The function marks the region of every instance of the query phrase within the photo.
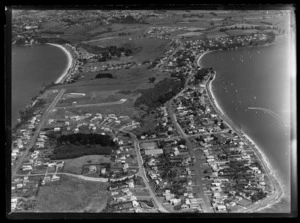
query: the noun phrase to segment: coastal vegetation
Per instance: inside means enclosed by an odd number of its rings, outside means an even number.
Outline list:
[[[100,73],[95,76],[96,79],[103,78],[114,78],[114,76],[110,73]]]
[[[54,149],[51,159],[63,159],[76,158],[81,156],[90,155],[110,155],[112,151],[117,148],[116,144],[114,143],[109,135],[89,134],[77,133],[79,134],[74,134],[62,135],[57,137],[53,134],[49,134],[49,137],[56,140],[57,145]]]
[[[87,44],[81,43],[77,44],[78,47],[81,47],[90,53],[96,54],[100,54],[101,56],[98,60],[99,62],[103,62],[109,59],[112,59],[112,57],[121,57],[122,55],[126,56],[130,56],[133,53],[131,49],[124,47],[111,46],[105,47],[101,47]]]
[[[135,100],[135,106],[143,109],[145,105],[147,109],[152,110],[161,106],[166,102],[169,100],[178,93],[179,93],[183,86],[184,79],[176,79],[166,78],[161,81],[157,83],[154,87],[149,89],[141,90],[142,95]]]
[[[21,126],[26,123],[33,117],[37,110],[43,107],[46,103],[47,102],[43,99],[37,99],[36,103],[33,105],[32,106],[34,100],[38,97],[37,96],[32,99],[32,104],[27,106],[25,110],[23,110],[19,111],[19,119],[20,121],[15,125],[14,130],[19,128]]]
[[[114,147],[117,145],[112,141],[111,136],[107,135],[93,134],[94,133],[90,134],[77,133],[79,134],[74,134],[62,135],[60,136],[56,139],[58,144],[70,144],[93,145],[95,144],[100,145],[105,147],[108,146]]]

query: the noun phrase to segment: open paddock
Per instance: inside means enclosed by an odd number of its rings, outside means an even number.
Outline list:
[[[35,208],[34,212],[96,212],[101,212],[105,208],[108,197],[107,188],[109,183],[100,182],[96,182],[86,181],[73,177],[61,175],[60,180],[56,182],[52,182],[48,185],[42,186],[39,191],[37,198],[37,204]]]
[[[225,32],[230,36],[235,36],[248,35],[242,31],[244,30],[239,29],[236,29],[232,30],[226,30]]]
[[[155,71],[150,71],[144,67],[140,67],[142,68],[123,69],[104,71],[112,74],[116,79],[103,78],[97,79],[93,79],[97,73],[102,73],[100,72],[90,73],[86,73],[83,78],[74,83],[70,84],[59,85],[55,86],[56,89],[65,88],[67,93],[75,92],[81,93],[85,93],[97,91],[108,91],[123,90],[127,90],[134,91],[138,89],[143,89],[153,87],[155,83],[169,76],[169,73],[163,73]],[[150,77],[157,77],[154,83],[150,83],[149,80]]]
[[[228,37],[228,35],[224,32],[210,32],[205,34],[208,39],[211,39],[223,37]]]
[[[167,46],[170,41],[168,40],[161,39],[147,38],[142,38],[140,39],[135,39],[126,41],[128,42],[123,43],[123,47],[129,48],[130,49],[134,52],[132,60],[138,62],[142,62],[146,60],[153,60],[162,55],[165,51]]]

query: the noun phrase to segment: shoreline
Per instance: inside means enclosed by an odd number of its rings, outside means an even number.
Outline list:
[[[212,90],[212,84],[211,84],[215,78],[216,73],[216,71],[213,79],[208,81],[209,85],[208,89],[206,84],[206,88],[208,95],[211,95],[213,106],[215,106],[217,112],[228,126],[232,130],[237,133],[239,133],[244,137],[241,137],[252,148],[255,155],[260,162],[265,173],[268,176],[272,190],[267,197],[263,198],[262,200],[258,201],[258,203],[263,201],[273,195],[273,192],[275,196],[277,195],[276,201],[269,203],[265,207],[261,207],[256,211],[260,211],[266,208],[269,208],[278,203],[286,196],[285,192],[284,192],[282,183],[279,178],[273,170],[271,163],[269,161],[261,148],[252,140],[250,136],[249,136],[238,128],[236,126],[230,118],[226,116],[226,115],[218,103],[214,94]],[[197,61],[197,65],[201,68],[200,63],[203,56],[210,52],[215,52],[213,51],[206,51],[198,57]]]
[[[68,76],[70,68],[74,65],[73,64],[74,59],[71,53],[62,45],[50,43],[46,43],[49,45],[51,45],[59,48],[64,52],[67,57],[68,62],[66,67],[62,73],[54,83],[57,84],[61,83],[62,80],[67,76]]]

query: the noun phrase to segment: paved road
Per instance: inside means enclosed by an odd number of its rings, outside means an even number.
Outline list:
[[[26,149],[21,157],[19,158],[17,163],[12,171],[12,177],[13,179],[16,174],[24,160],[28,153],[30,148],[33,146],[37,138],[42,127],[45,123],[47,120],[49,113],[55,106],[64,93],[65,91],[65,89],[61,89],[60,91],[48,108],[44,113],[42,117],[39,125],[33,136],[32,136],[30,144],[26,147]]]
[[[161,205],[161,204],[157,199],[157,198],[150,185],[149,186],[149,182],[146,176],[145,170],[143,166],[143,161],[140,152],[139,142],[137,138],[133,133],[123,130],[118,130],[130,134],[134,141],[135,150],[136,150],[138,164],[139,166],[139,171],[135,175],[142,177],[146,186],[146,187],[150,193],[150,195],[155,204],[160,212],[167,213],[169,212]]]
[[[101,178],[89,177],[81,175],[74,174],[62,172],[57,172],[59,173],[47,173],[47,175],[65,175],[75,177],[83,180],[97,182],[106,182],[109,180],[106,178]],[[46,174],[29,174],[31,175],[25,174],[17,174],[14,176],[43,176]]]
[[[179,133],[186,141],[186,145],[188,148],[192,157],[195,157],[195,164],[194,162],[195,170],[195,174],[196,184],[194,187],[195,192],[199,195],[198,196],[202,198],[204,202],[202,203],[202,207],[205,213],[206,212],[211,212],[210,206],[211,207],[210,203],[204,194],[202,176],[203,178],[202,167],[202,160],[201,162],[199,151],[195,151],[191,141],[190,142],[189,136],[185,134],[181,127],[178,123],[171,104],[173,102],[171,101],[170,101],[166,103],[166,105],[172,122]]]

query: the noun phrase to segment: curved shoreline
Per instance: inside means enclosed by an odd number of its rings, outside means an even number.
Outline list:
[[[211,96],[212,105],[214,106],[216,111],[229,127],[231,129],[235,132],[239,134],[243,140],[247,142],[248,145],[252,148],[255,155],[262,165],[265,173],[267,175],[271,185],[272,191],[268,195],[268,196],[259,201],[256,202],[250,206],[244,211],[246,211],[254,205],[258,205],[263,202],[267,199],[272,199],[273,195],[276,200],[268,204],[264,207],[257,207],[255,211],[260,211],[266,208],[269,208],[274,205],[278,203],[286,196],[283,190],[283,186],[273,170],[271,164],[267,158],[263,151],[249,136],[239,129],[223,111],[218,103],[214,94],[212,90],[212,83],[215,78],[216,71],[213,79],[209,81],[209,87],[206,86],[207,92],[209,96]],[[200,63],[203,56],[210,52],[215,52],[213,51],[206,51],[198,57],[197,61],[197,65],[201,68]],[[245,210],[240,210],[243,211]]]
[[[62,80],[68,75],[70,67],[71,68],[73,64],[73,58],[71,53],[62,45],[50,43],[46,43],[49,45],[50,45],[60,48],[64,52],[67,57],[68,62],[66,67],[62,73],[54,83],[56,84],[61,83]]]

